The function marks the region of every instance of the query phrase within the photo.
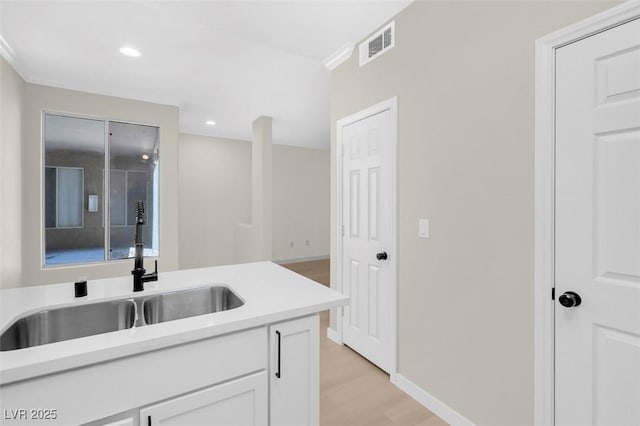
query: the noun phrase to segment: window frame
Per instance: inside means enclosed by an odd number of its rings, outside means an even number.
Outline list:
[[[113,169],[113,168],[109,170],[109,179],[112,179],[111,173],[115,171],[116,172],[122,172],[125,178],[124,181],[124,204],[125,208],[124,217],[124,224],[111,224],[111,227],[127,227],[134,226],[136,222],[132,223],[128,223],[130,218],[126,213],[126,206],[128,206],[129,196],[129,173],[140,173],[145,175],[145,178],[148,187],[149,178],[149,173],[145,171],[138,170],[124,169]],[[147,187],[145,190],[145,203],[148,204],[149,194],[149,188]],[[111,193],[109,196],[109,200],[111,203]],[[111,205],[109,217],[111,218]]]
[[[84,167],[60,166],[50,166],[44,165],[45,170],[48,168],[56,170],[56,192],[55,197],[56,201],[55,212],[55,226],[46,227],[46,200],[44,206],[45,230],[51,230],[58,229],[62,230],[67,229],[80,229],[84,228],[84,209],[85,205],[84,188],[84,179],[85,175],[84,171]],[[59,214],[58,212],[60,203],[59,202],[59,169],[66,169],[81,170],[81,202],[80,206],[81,214],[80,216],[81,222],[79,226],[59,226]],[[44,176],[46,187],[46,172]]]

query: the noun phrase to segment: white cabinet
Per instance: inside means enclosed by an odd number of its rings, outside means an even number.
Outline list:
[[[86,424],[90,426],[187,426],[209,425],[238,426],[319,426],[319,316],[315,314],[296,319],[189,342],[90,365],[80,368],[0,386],[0,397],[3,407],[24,407],[38,400],[40,405],[58,408],[58,418],[46,423],[53,425]],[[26,425],[39,423],[35,421],[20,423]]]
[[[268,415],[267,372],[264,371],[214,386],[157,404],[140,410],[140,426],[181,426],[188,425],[192,426],[217,424],[228,426],[266,426]]]
[[[269,370],[256,373],[153,405],[140,410],[140,426],[191,426],[217,424],[228,426],[267,426],[317,426],[319,422],[319,317],[318,314],[275,324],[269,325]]]
[[[271,325],[269,329],[270,353],[270,370],[269,374],[271,413],[270,411],[271,426],[317,426],[319,422],[319,315],[315,315]]]

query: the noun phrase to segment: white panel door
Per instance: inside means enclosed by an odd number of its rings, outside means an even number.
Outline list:
[[[342,127],[342,222],[343,226],[342,247],[342,282],[343,292],[350,297],[350,303],[344,308],[343,323],[343,342],[387,372],[390,368],[391,342],[390,330],[392,297],[390,257],[395,255],[391,250],[392,193],[391,162],[391,110],[386,110]]]
[[[556,259],[555,303],[556,341],[555,389],[557,425],[599,425],[622,426],[640,425],[640,20],[635,20],[558,49],[556,59]],[[578,306],[577,297],[567,292],[574,292],[582,299]]]
[[[213,425],[236,426],[266,426],[268,422],[268,406],[267,373],[263,371],[258,373],[195,392],[148,407],[140,410],[140,424],[147,426],[209,426]],[[224,368],[216,365],[211,368]]]

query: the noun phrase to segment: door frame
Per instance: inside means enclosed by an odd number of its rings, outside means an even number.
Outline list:
[[[554,288],[555,268],[555,92],[555,57],[556,49],[633,20],[640,18],[640,1],[631,0],[536,40],[535,49],[535,241],[534,282],[535,288],[534,347],[534,424],[554,426],[555,402],[554,387],[555,349],[554,345],[555,331],[554,302],[551,297]]]
[[[397,342],[398,308],[398,280],[397,259],[398,253],[397,230],[397,214],[398,210],[397,195],[398,189],[397,182],[398,114],[397,116],[398,104],[397,95],[336,121],[336,180],[337,184],[336,197],[336,227],[334,231],[336,240],[336,288],[339,293],[343,291],[342,273],[343,241],[342,237],[343,219],[342,185],[343,163],[342,158],[344,153],[342,135],[342,129],[348,125],[387,110],[391,112],[390,123],[390,132],[391,136],[389,149],[391,169],[390,174],[392,180],[391,207],[391,245],[390,250],[392,254],[389,259],[391,283],[390,317],[390,363],[389,370],[391,382],[395,382],[397,371],[397,358],[398,346]],[[327,336],[339,344],[343,344],[343,321],[344,307],[337,308],[336,331],[334,335],[329,327]]]

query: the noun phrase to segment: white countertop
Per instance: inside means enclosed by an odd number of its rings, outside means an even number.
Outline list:
[[[165,347],[299,317],[346,304],[348,297],[271,262],[253,263],[159,273],[159,281],[146,283],[144,292],[133,293],[132,276],[88,281],[88,297],[74,298],[74,286],[72,282],[14,289],[0,290],[0,331],[4,331],[18,316],[47,308],[89,303],[105,300],[137,297],[175,290],[214,284],[226,285],[245,301],[243,306],[226,311],[86,337],[11,351],[0,352],[0,386],[6,384],[56,372]]]

